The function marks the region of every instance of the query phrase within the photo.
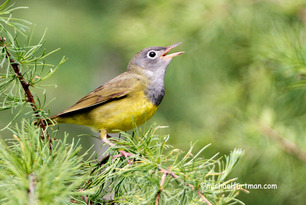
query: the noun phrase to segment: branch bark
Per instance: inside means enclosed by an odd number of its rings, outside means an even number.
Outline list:
[[[273,139],[277,142],[279,143],[279,144],[285,152],[289,153],[288,154],[296,156],[297,158],[304,162],[306,162],[306,151],[298,147],[295,143],[291,142],[286,139],[281,135],[274,130],[268,126],[264,125],[260,125],[260,129],[263,135],[264,135]]]
[[[165,180],[166,176],[166,175],[170,175],[174,178],[182,182],[183,180],[178,177],[175,173],[169,170],[161,168],[160,166],[159,169],[162,173],[163,173],[160,184],[161,184],[161,187],[158,193],[157,192],[156,201],[156,205],[158,205],[159,197],[160,199],[160,194],[163,188],[163,186],[162,186]],[[204,203],[208,205],[212,205],[206,198],[202,192],[195,189],[195,188],[192,184],[186,183],[186,186],[190,187],[193,191],[194,189],[203,201]]]
[[[5,48],[6,58],[8,59],[11,66],[18,79],[22,86],[25,93],[26,98],[26,102],[30,103],[31,106],[36,118],[37,118],[38,124],[42,131],[42,132],[41,138],[44,139],[45,135],[50,144],[52,141],[52,140],[49,135],[48,131],[46,129],[47,127],[45,121],[40,117],[39,112],[39,111],[35,102],[34,97],[29,89],[30,85],[25,79],[21,72],[20,73],[19,65],[11,56],[11,55],[8,50],[5,43],[4,43],[6,39],[0,37],[0,41],[3,45],[4,50]]]
[[[29,205],[33,205],[36,204],[35,199],[35,183],[36,179],[33,173],[29,175],[29,181],[28,196],[28,203]]]
[[[166,171],[165,173],[164,171],[160,182],[160,189],[157,193],[156,198],[156,203],[154,204],[158,205],[159,203],[160,195],[163,190],[163,185],[167,175]]]

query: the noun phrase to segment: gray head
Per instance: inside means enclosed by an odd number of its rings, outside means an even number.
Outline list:
[[[146,48],[136,54],[131,60],[128,67],[128,71],[140,72],[148,77],[148,83],[147,87],[145,91],[146,96],[149,98],[154,105],[158,106],[163,98],[165,92],[164,83],[164,78],[167,67],[174,56],[180,55],[185,52],[179,52],[167,55],[169,51],[181,43],[177,43],[167,47],[152,47]]]
[[[159,72],[164,71],[164,73],[166,69],[173,57],[181,54],[185,52],[179,52],[167,55],[170,50],[182,43],[176,43],[176,44],[166,47],[152,47],[146,48],[136,54],[131,60],[129,64],[128,69],[132,69],[136,66],[146,70],[150,72]]]

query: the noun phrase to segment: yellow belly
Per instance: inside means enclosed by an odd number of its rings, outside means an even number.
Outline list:
[[[80,113],[72,117],[60,120],[61,122],[68,123],[79,124],[95,128],[96,129],[101,130],[105,129],[107,132],[111,132],[126,131],[131,129],[142,124],[148,120],[153,116],[156,111],[158,107],[151,102],[146,97],[143,92],[138,92],[132,96],[128,96],[124,98],[112,101],[102,105],[87,111],[89,112]]]

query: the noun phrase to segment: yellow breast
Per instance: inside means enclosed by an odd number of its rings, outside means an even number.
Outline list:
[[[125,131],[129,130],[144,123],[152,117],[156,111],[158,107],[151,102],[147,98],[142,90],[135,92],[133,92],[124,98],[112,101],[101,105],[84,113],[78,113],[72,117],[66,118],[61,118],[59,122],[68,123],[79,124],[91,127],[100,130],[104,129],[108,132],[118,132],[118,130]]]

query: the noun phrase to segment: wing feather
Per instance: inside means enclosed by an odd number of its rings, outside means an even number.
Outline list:
[[[99,87],[82,98],[75,104],[71,107],[64,111],[52,117],[53,118],[63,115],[81,110],[99,105],[110,102],[111,101],[118,100],[122,98],[127,97],[132,90],[141,83],[141,76],[133,74],[127,74],[127,72],[125,72],[110,81]]]

